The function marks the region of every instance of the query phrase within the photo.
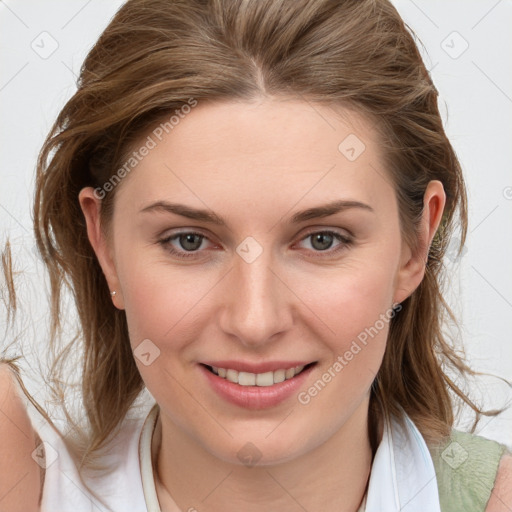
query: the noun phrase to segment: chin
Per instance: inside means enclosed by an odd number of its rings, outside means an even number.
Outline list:
[[[215,443],[214,447],[209,439],[209,446],[204,446],[213,456],[227,463],[247,467],[253,467],[274,466],[292,461],[313,449],[309,444],[305,444],[304,439],[320,439],[320,435],[301,433],[292,434],[281,426],[276,426],[280,423],[275,423],[273,427],[276,430],[255,431],[253,436],[248,429],[242,435],[234,435],[233,438],[225,439],[223,443]]]

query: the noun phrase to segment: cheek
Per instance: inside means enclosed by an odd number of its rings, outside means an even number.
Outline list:
[[[393,251],[383,252],[368,248],[366,255],[360,255],[334,271],[325,274],[322,278],[316,277],[307,294],[305,288],[301,292],[303,297],[307,297],[306,304],[320,320],[314,323],[320,327],[317,333],[318,339],[322,340],[329,354],[325,359],[319,376],[320,382],[316,381],[312,388],[305,389],[302,403],[306,404],[325,388],[329,388],[317,402],[316,407],[320,407],[326,414],[335,402],[343,409],[355,406],[372,383],[381,365],[386,346],[390,322],[395,314],[392,309],[395,258]]]
[[[329,329],[323,329],[323,336],[319,338],[328,350],[328,354],[323,360],[316,379],[301,390],[297,397],[299,404],[306,406],[324,418],[326,430],[339,428],[339,424],[345,420],[347,415],[359,405],[366,395],[380,368],[386,347],[390,321],[396,315],[391,308],[393,274],[383,268],[362,266],[357,269],[355,265],[350,271],[336,279],[327,279],[323,282],[317,282],[316,292],[312,289],[310,295],[311,306]]]
[[[123,297],[132,346],[136,346],[144,339],[153,340],[166,350],[178,351],[197,335],[207,323],[212,324],[212,311],[219,306],[218,292],[226,284],[218,282],[223,272],[214,271],[207,265],[178,265],[165,262],[164,258],[147,258],[148,248],[126,239],[118,241],[119,256],[117,263],[118,276],[122,284]],[[299,321],[307,322],[317,333],[319,339],[327,342],[343,353],[346,346],[362,332],[373,325],[391,306],[393,291],[395,257],[389,242],[360,248],[353,257],[349,255],[335,266],[299,266],[293,271],[282,266],[280,273],[285,281],[291,283],[293,291],[289,299],[301,311]]]
[[[126,276],[123,281],[123,295],[126,314],[133,345],[140,339],[148,338],[160,342],[173,339],[172,347],[176,349],[180,349],[180,339],[186,338],[182,329],[195,320],[194,315],[196,306],[206,296],[213,285],[205,275],[203,279],[190,270],[178,269],[163,265],[146,262],[138,266],[134,264],[131,271],[126,267]],[[175,336],[179,332],[181,336]]]
[[[372,325],[385,313],[391,309],[394,287],[394,272],[390,265],[374,263],[370,264],[362,258],[358,261],[348,262],[337,269],[333,269],[321,275],[317,274],[312,278],[297,277],[295,287],[299,286],[297,294],[325,325],[328,332],[341,341],[356,337],[363,329]]]

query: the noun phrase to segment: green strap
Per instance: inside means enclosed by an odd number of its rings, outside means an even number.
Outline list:
[[[506,446],[486,438],[453,429],[449,440],[437,446],[428,446],[434,463],[438,486],[441,508],[441,512],[485,512],[495,482],[500,459],[506,450]]]

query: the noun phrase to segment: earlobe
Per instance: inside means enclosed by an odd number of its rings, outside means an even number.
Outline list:
[[[441,221],[446,201],[446,196],[442,183],[437,180],[431,180],[427,187],[424,196],[422,217],[418,229],[418,239],[416,248],[412,249],[405,244],[402,253],[401,265],[398,273],[396,282],[394,302],[401,302],[411,295],[421,282],[425,274],[426,265],[431,244],[437,230]]]
[[[123,299],[117,274],[110,247],[101,227],[100,217],[101,199],[97,198],[92,187],[85,187],[80,192],[78,198],[86,222],[88,239],[95,253],[106,279],[111,292],[111,296],[115,306],[120,309],[124,309]],[[112,291],[116,291],[113,295]]]

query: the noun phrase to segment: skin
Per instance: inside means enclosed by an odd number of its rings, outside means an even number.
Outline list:
[[[36,512],[40,510],[39,502],[43,487],[44,469],[33,460],[32,454],[36,447],[40,446],[41,441],[33,427],[29,416],[22,400],[23,392],[10,367],[2,362],[0,366],[0,437],[1,441],[0,446],[0,510],[14,512]]]
[[[414,291],[424,276],[428,249],[441,218],[446,199],[441,182],[431,181],[425,193],[419,245],[413,252],[402,239],[395,193],[383,162],[378,136],[371,123],[357,112],[294,100],[263,98],[249,102],[200,103],[119,183],[109,239],[104,236],[99,223],[100,201],[89,186],[80,192],[79,199],[87,224],[88,235],[111,290],[116,290],[114,305],[126,311],[132,348],[149,338],[161,353],[148,367],[135,358],[144,383],[161,407],[161,417],[154,440],[157,490],[163,511],[187,510],[214,511],[298,510],[355,511],[361,503],[373,457],[367,434],[369,389],[382,361],[388,332],[388,324],[305,406],[294,396],[275,407],[254,412],[225,402],[209,387],[198,368],[198,362],[217,359],[318,361],[301,390],[307,390],[349,347],[359,334]],[[160,211],[140,212],[159,199],[211,210],[226,219],[227,228]],[[298,211],[339,199],[360,201],[373,209],[351,208],[331,216],[293,224],[289,220]],[[178,236],[164,247],[156,241],[177,233],[195,231],[205,236],[194,257],[183,260],[169,253],[169,247],[187,253]],[[337,147],[351,133],[365,143],[365,150],[352,162]],[[258,242],[263,252],[249,264],[235,250],[249,235]],[[255,467],[243,466],[236,453],[250,441],[262,455]],[[311,234],[325,230],[352,236],[349,245],[333,237],[331,246],[317,242]]]

